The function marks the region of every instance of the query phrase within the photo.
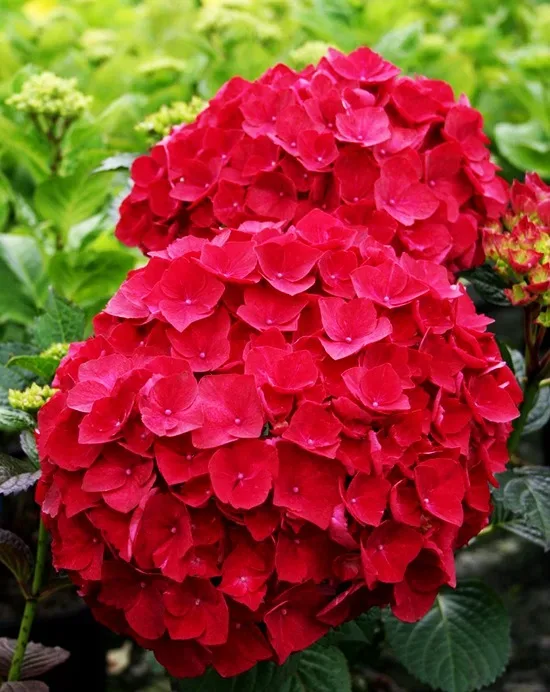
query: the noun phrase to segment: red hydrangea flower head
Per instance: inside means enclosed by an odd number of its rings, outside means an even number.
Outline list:
[[[492,337],[461,284],[451,283],[447,268],[392,245],[415,199],[425,211],[425,186],[410,153],[396,172],[414,188],[408,191],[403,180],[394,193],[385,172],[371,184],[371,199],[393,200],[402,220],[368,204],[315,208],[297,193],[298,176],[312,173],[287,152],[304,145],[304,119],[322,118],[337,144],[360,134],[365,110],[378,120],[374,133],[383,131],[379,100],[395,79],[395,68],[365,49],[347,58],[333,51],[318,72],[300,78],[285,68],[276,68],[269,78],[281,87],[232,81],[213,110],[222,126],[174,142],[174,151],[197,164],[194,179],[178,180],[178,195],[188,197],[214,188],[237,200],[246,171],[253,169],[240,222],[215,233],[188,234],[153,252],[146,266],[132,272],[94,323],[95,336],[71,347],[54,378],[59,392],[40,410],[38,444],[43,467],[37,495],[50,534],[55,567],[67,570],[100,622],[148,647],[175,677],[200,676],[211,665],[223,676],[233,676],[266,659],[281,663],[292,653],[311,645],[330,629],[376,605],[390,605],[397,617],[410,622],[424,616],[442,585],[455,583],[453,552],[484,528],[490,512],[489,488],[507,461],[506,442],[522,393]],[[415,97],[409,127],[430,128],[437,120],[427,107],[446,98],[444,86],[422,82],[422,98]],[[467,118],[455,117],[445,127],[477,157],[476,120],[463,104]],[[221,151],[231,152],[238,141],[248,148],[233,155],[242,163],[223,184],[214,181]],[[421,86],[406,81],[390,111],[396,114]],[[322,174],[313,194],[336,199],[335,185]],[[378,163],[372,151],[356,142],[344,154]],[[354,164],[346,181],[350,189],[362,187],[361,168]],[[277,170],[255,170],[276,149]],[[296,97],[316,94],[307,109]],[[204,218],[209,202],[190,211]],[[342,108],[341,82],[346,99],[358,108]],[[217,155],[196,158],[199,148]],[[148,175],[155,167],[142,165],[141,174]],[[289,210],[305,207],[297,219]]]
[[[299,73],[279,64],[251,83],[237,77],[228,82],[193,123],[177,127],[145,156],[137,158],[132,167],[133,190],[122,203],[117,235],[124,244],[139,246],[147,254],[166,248],[174,239],[190,236],[213,241],[229,229],[252,235],[273,224],[284,231],[295,226],[297,236],[265,249],[260,262],[274,271],[271,282],[276,281],[277,265],[293,257],[292,281],[297,291],[314,256],[298,244],[316,234],[325,239],[321,249],[346,250],[344,239],[351,246],[354,238],[341,230],[343,223],[416,258],[444,263],[452,272],[470,268],[483,262],[479,229],[504,212],[508,194],[490,159],[481,116],[462,95],[457,102],[449,85],[441,81],[400,76],[398,69],[367,48],[360,48],[347,56],[331,49],[316,67],[311,66]],[[248,258],[236,258],[234,246],[222,252],[208,251],[219,271],[236,277],[246,271]],[[322,212],[331,212],[332,220],[328,226]],[[345,255],[333,261],[345,264]]]

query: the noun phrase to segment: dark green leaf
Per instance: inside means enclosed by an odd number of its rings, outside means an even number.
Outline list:
[[[39,478],[40,472],[35,463],[29,459],[18,459],[0,452],[0,495],[6,495],[23,491],[32,486]]]
[[[330,631],[321,641],[334,645],[340,645],[349,642],[354,642],[366,645],[373,643],[375,633],[380,624],[381,618],[381,613],[379,608],[372,608],[371,610],[363,614],[356,619],[346,623]]]
[[[41,351],[56,343],[69,343],[84,339],[85,319],[84,314],[78,307],[71,305],[54,295],[50,293],[44,314],[34,320],[30,330],[34,342]]]
[[[542,546],[547,550],[550,549],[550,469],[545,467],[522,467],[508,474],[503,485],[502,498],[504,507],[516,516],[513,520],[503,525],[506,529]]]
[[[23,451],[26,454],[30,461],[34,463],[37,468],[39,465],[39,456],[36,443],[35,437],[33,432],[29,430],[25,430],[21,432],[20,439],[20,444]]]
[[[385,628],[388,641],[399,661],[419,680],[445,692],[469,692],[491,684],[503,671],[508,660],[510,645],[509,622],[505,608],[496,594],[484,584],[476,582],[466,582],[459,585],[456,590],[447,589],[439,594],[433,607],[423,619],[416,623],[405,623],[390,615],[386,619]]]
[[[26,343],[20,342],[7,342],[0,342],[0,364],[6,365],[9,360],[15,356],[20,355],[27,355],[33,352],[32,346]]]
[[[541,429],[547,424],[550,419],[550,387],[543,387],[537,394],[533,408],[530,410],[521,435],[527,435]]]
[[[58,591],[73,587],[74,585],[72,581],[66,576],[56,575],[41,589],[39,600],[41,601],[45,600]]]
[[[49,647],[30,641],[27,645],[21,671],[20,677],[24,680],[41,676],[48,671],[64,662],[69,658],[70,654],[67,650],[57,646],[53,647]],[[0,675],[6,677],[8,673],[15,649],[16,644],[16,640],[3,637],[0,640]]]
[[[33,565],[33,557],[30,549],[22,539],[12,532],[4,529],[0,529],[0,562],[9,569],[20,584],[25,585],[28,583],[32,575]]]
[[[510,306],[510,302],[506,297],[503,290],[506,286],[497,274],[488,265],[484,265],[463,273],[464,278],[468,280],[483,299],[492,304],[500,306]]]
[[[4,366],[0,366],[0,406],[8,406],[8,395],[9,389],[23,389],[26,387],[28,379],[23,372],[17,369],[11,369]]]
[[[8,366],[22,368],[32,372],[39,377],[45,380],[50,381],[55,373],[60,361],[58,359],[51,357],[28,355],[23,355],[19,356],[16,356],[8,362]]]
[[[33,417],[28,414],[28,413],[8,407],[0,406],[0,430],[7,432],[19,432],[25,429],[34,429],[36,423]]]
[[[346,659],[338,648],[318,644],[290,657],[284,665],[279,667],[272,663],[260,663],[248,672],[233,678],[222,678],[212,669],[200,678],[188,680],[173,680],[172,689],[176,692],[345,692],[351,692],[351,680]]]

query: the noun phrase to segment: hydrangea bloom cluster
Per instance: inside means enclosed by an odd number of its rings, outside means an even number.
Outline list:
[[[550,187],[541,180],[537,174],[531,173],[526,175],[524,184],[514,180],[511,190],[511,207],[502,219],[502,224],[492,224],[485,230],[483,244],[486,255],[494,269],[509,287],[504,291],[514,305],[526,305],[539,302],[541,309],[538,320],[545,326],[550,326],[550,315],[547,310],[550,303]]]
[[[453,271],[470,268],[483,261],[479,228],[505,211],[507,191],[490,158],[480,113],[471,107],[464,96],[456,102],[450,85],[440,81],[399,76],[399,69],[365,47],[347,56],[331,49],[315,68],[311,66],[298,73],[280,64],[252,83],[237,77],[228,82],[192,124],[177,127],[151,150],[150,155],[138,158],[132,167],[133,189],[122,205],[117,234],[122,243],[139,246],[147,253],[165,248],[175,239],[188,235],[211,240],[227,228],[243,229],[246,234],[260,223],[277,224],[282,230],[296,224],[314,208],[334,214],[339,222],[359,230],[367,228],[375,238],[415,257],[443,263]]]
[[[390,604],[397,617],[413,622],[428,610],[442,584],[455,585],[454,552],[486,525],[490,508],[489,485],[507,461],[506,440],[522,393],[486,326],[492,320],[477,314],[462,285],[449,282],[447,268],[396,251],[335,214],[313,208],[287,229],[280,221],[247,221],[210,239],[190,235],[153,254],[146,266],[132,272],[95,322],[95,337],[72,346],[53,383],[60,391],[40,410],[38,442],[43,472],[37,494],[51,537],[55,567],[67,570],[100,620],[154,651],[159,661],[175,676],[197,676],[211,664],[223,676],[233,676],[268,658],[282,663],[291,653],[309,646],[330,629],[376,605]]]

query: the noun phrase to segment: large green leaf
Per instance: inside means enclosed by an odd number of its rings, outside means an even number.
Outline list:
[[[84,337],[85,319],[83,312],[77,307],[69,304],[53,294],[49,295],[46,306],[45,313],[34,320],[30,328],[31,336],[38,349],[44,350],[56,343],[69,343],[80,340]]]
[[[290,657],[283,666],[279,667],[272,663],[260,663],[248,672],[232,678],[223,678],[211,669],[201,678],[186,680],[174,680],[171,688],[176,692],[351,692],[351,680],[346,660],[343,654],[335,647],[318,644]]]
[[[36,314],[36,308],[33,301],[27,295],[23,285],[0,256],[0,285],[2,288],[0,291],[0,324],[6,323],[12,321],[24,325],[30,323]],[[9,287],[9,291],[5,289]]]
[[[459,585],[456,590],[447,589],[439,594],[434,605],[425,617],[416,623],[405,623],[390,615],[385,619],[386,638],[399,661],[419,680],[445,692],[469,692],[491,684],[503,671],[508,660],[510,647],[509,621],[505,608],[496,594],[484,584],[476,582],[466,582]]]
[[[92,174],[88,171],[82,171],[63,178],[52,178],[39,185],[35,193],[35,208],[43,219],[51,222],[66,236],[70,228],[91,216],[103,205],[110,190],[110,175],[104,173]]]
[[[513,518],[509,521],[502,524],[504,528],[542,546],[546,550],[550,549],[550,469],[545,467],[523,467],[508,473],[500,496],[505,509],[514,514]]]
[[[522,435],[527,435],[536,431],[544,427],[550,419],[550,387],[544,387],[538,391],[533,408],[529,411],[525,425],[522,431]]]

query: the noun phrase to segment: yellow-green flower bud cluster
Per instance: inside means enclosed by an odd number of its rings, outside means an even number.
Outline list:
[[[8,393],[8,402],[12,408],[28,412],[33,412],[38,410],[58,391],[49,385],[40,386],[34,382],[24,390],[18,390],[10,389]]]
[[[52,118],[63,118],[69,120],[73,120],[81,115],[89,106],[92,99],[77,89],[77,79],[64,79],[50,72],[44,72],[33,76],[24,82],[20,92],[6,99],[8,104],[23,112],[33,115],[40,115]]]
[[[153,139],[159,139],[169,134],[173,127],[180,124],[193,122],[199,114],[208,105],[205,101],[197,96],[193,96],[190,102],[175,102],[170,105],[164,105],[157,111],[149,115],[140,123],[136,126],[136,130],[145,134]]]

